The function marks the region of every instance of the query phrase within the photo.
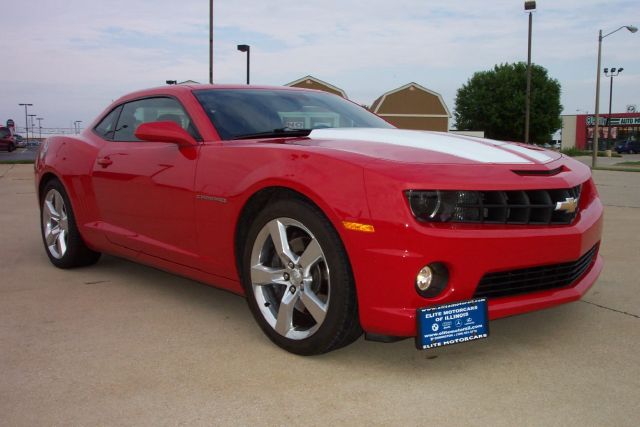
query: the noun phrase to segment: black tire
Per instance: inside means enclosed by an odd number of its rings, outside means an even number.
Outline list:
[[[11,152],[15,150],[15,145],[12,143],[10,143],[8,147],[8,152]]]
[[[345,346],[358,339],[362,334],[358,316],[357,301],[353,276],[346,251],[337,233],[330,222],[317,207],[302,199],[284,199],[270,203],[257,216],[249,228],[248,235],[242,251],[242,280],[249,308],[262,330],[275,344],[292,353],[302,355],[321,354]],[[275,229],[283,230],[287,246],[298,263],[289,262],[285,266],[282,256],[278,256],[272,236]],[[255,266],[270,270],[266,278],[252,275],[255,270]],[[280,322],[280,315],[285,299],[289,301],[285,307],[287,322]],[[300,255],[311,252],[322,254],[317,257]],[[280,277],[275,282],[270,281],[276,276]],[[264,285],[256,284],[262,278]],[[315,299],[319,304],[309,303]],[[272,271],[282,271],[275,275]]]
[[[41,195],[40,210],[41,234],[46,253],[54,266],[65,269],[95,264],[99,259],[101,254],[88,248],[82,238],[77,228],[71,204],[64,188],[60,181],[53,179],[46,184]]]

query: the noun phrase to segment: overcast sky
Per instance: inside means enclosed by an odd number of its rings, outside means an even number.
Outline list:
[[[386,0],[214,0],[214,82],[219,83],[244,83],[246,54],[236,51],[236,44],[251,44],[252,84],[281,85],[310,74],[344,89],[351,100],[370,105],[382,93],[413,81],[441,94],[453,112],[456,92],[476,71],[491,69],[497,63],[527,61],[527,17],[521,0],[480,1],[476,0]],[[208,81],[208,0],[2,0],[0,89],[0,122],[13,117],[19,126],[24,126],[24,110],[18,103],[34,103],[29,112],[45,118],[42,126],[71,127],[75,119],[87,125],[113,100],[130,91],[164,84],[166,79]],[[533,24],[533,62],[543,66],[562,84],[562,102],[565,114],[575,114],[577,110],[594,112],[598,28],[606,33],[626,24],[640,26],[640,3],[636,0],[538,0]],[[629,103],[640,105],[640,33],[632,34],[624,29],[604,39],[602,67],[624,67],[623,73],[614,80],[613,111],[624,111]],[[602,79],[601,111],[608,110],[608,79]]]

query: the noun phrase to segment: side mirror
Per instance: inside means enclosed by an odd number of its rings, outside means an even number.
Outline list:
[[[186,145],[193,146],[198,144],[193,137],[180,126],[176,123],[171,121],[160,121],[158,122],[150,122],[144,123],[138,126],[135,132],[135,136],[140,140],[152,142],[162,142],[173,143],[181,145]]]

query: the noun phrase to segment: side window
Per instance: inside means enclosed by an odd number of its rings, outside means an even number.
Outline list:
[[[109,140],[113,139],[116,127],[115,127],[118,116],[122,108],[121,105],[110,112],[94,129],[97,134],[101,137],[105,139]]]
[[[173,121],[179,125],[197,139],[200,139],[198,134],[190,119],[178,101],[171,98],[148,98],[124,104],[115,129],[114,141],[141,141],[135,137],[135,131],[140,124],[149,122],[162,121]]]

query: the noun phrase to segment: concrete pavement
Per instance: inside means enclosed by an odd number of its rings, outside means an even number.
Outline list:
[[[386,345],[361,340],[344,349],[320,357],[302,358],[279,350],[260,332],[242,298],[166,273],[105,255],[94,267],[63,271],[51,266],[42,248],[31,165],[0,165],[0,426],[58,425],[346,425],[637,426],[640,419],[640,238],[640,173],[596,171],[594,175],[607,210],[602,250],[606,264],[601,278],[584,300],[554,309],[493,321],[490,339],[423,352],[415,350],[411,340]]]
[[[622,154],[621,157],[598,157],[596,165],[599,167],[625,167],[625,165],[619,165],[620,163],[627,162],[636,162],[640,161],[640,154]],[[592,156],[579,156],[574,159],[576,159],[589,166],[593,165],[592,164]]]

